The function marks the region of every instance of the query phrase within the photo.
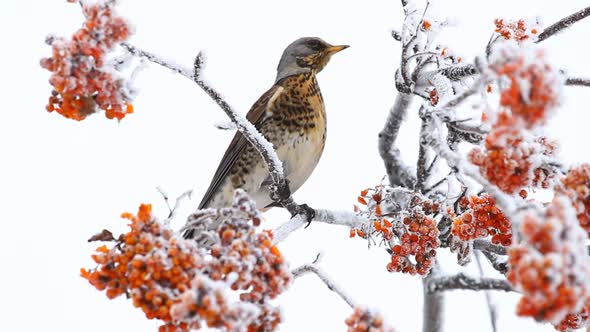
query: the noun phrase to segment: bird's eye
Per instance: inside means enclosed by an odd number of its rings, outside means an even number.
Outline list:
[[[321,49],[321,44],[318,40],[314,39],[312,39],[307,42],[307,43],[310,48],[315,51],[317,51]]]

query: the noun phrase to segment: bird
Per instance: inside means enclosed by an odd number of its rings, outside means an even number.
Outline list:
[[[304,37],[296,40],[286,47],[277,66],[277,74],[274,84],[253,105],[245,117],[273,146],[283,165],[284,172],[291,193],[297,191],[309,177],[318,163],[324,149],[326,137],[326,114],[323,99],[316,76],[327,64],[333,55],[349,47],[348,45],[332,45],[317,37]],[[218,208],[231,206],[235,189],[242,188],[256,203],[256,208],[264,210],[277,205],[271,197],[270,185],[272,181],[266,165],[258,151],[246,139],[238,130],[228,147],[198,208]],[[201,232],[193,228],[188,228],[183,235],[186,239],[197,238]],[[209,231],[216,229],[221,221],[217,220],[207,227]]]

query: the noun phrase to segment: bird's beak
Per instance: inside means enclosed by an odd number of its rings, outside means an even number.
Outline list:
[[[349,45],[338,45],[334,46],[331,46],[326,49],[327,53],[331,55],[339,52],[349,47]]]

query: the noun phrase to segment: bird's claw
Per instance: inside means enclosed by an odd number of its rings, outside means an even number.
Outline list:
[[[298,206],[297,210],[298,210],[296,214],[303,214],[308,222],[304,228],[308,228],[310,225],[313,219],[315,218],[316,214],[315,210],[307,205],[308,204],[302,204]]]
[[[291,194],[289,180],[285,179],[285,183],[282,185],[273,185],[271,196],[271,199],[275,201],[276,202],[281,203],[287,200],[291,197]]]

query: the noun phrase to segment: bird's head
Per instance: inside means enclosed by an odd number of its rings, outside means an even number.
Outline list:
[[[322,70],[328,62],[333,54],[348,48],[348,45],[340,45],[334,46],[317,37],[303,37],[295,41],[288,46],[283,53],[277,69],[277,81],[285,77],[305,72],[312,71],[318,72]]]

